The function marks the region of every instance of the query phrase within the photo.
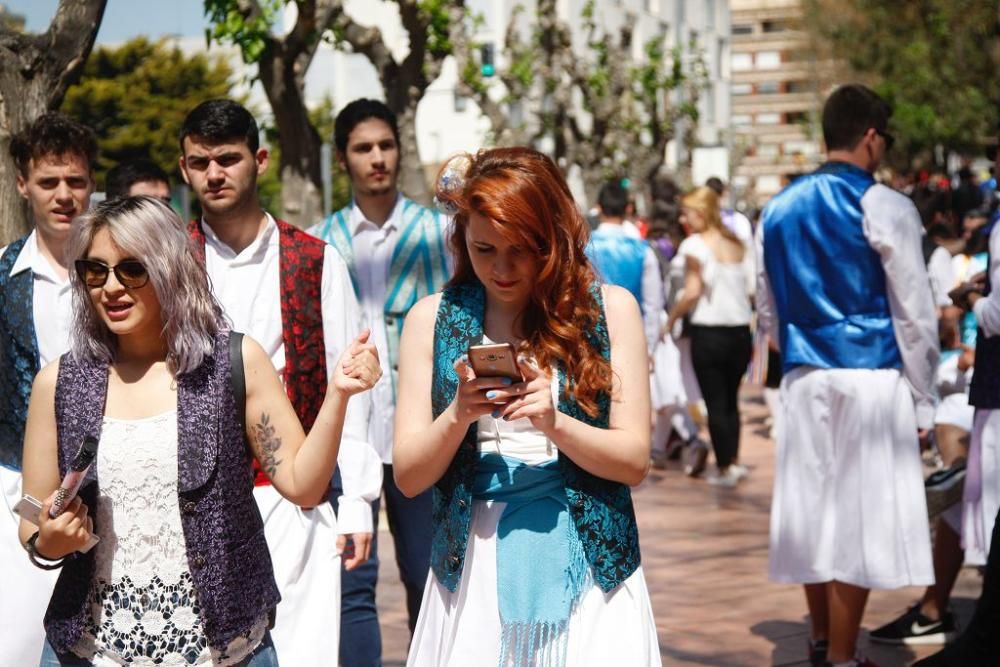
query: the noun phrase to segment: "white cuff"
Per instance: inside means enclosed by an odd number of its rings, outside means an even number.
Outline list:
[[[373,533],[372,505],[360,498],[344,496],[339,497],[339,510],[337,514],[337,526],[338,534]]]

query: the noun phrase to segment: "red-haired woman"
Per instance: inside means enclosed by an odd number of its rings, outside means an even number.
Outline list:
[[[456,274],[443,292],[418,302],[407,317],[401,343],[394,464],[397,486],[411,496],[433,486],[434,516],[431,569],[408,665],[660,665],[658,642],[640,562],[637,532],[629,488],[643,480],[649,465],[650,421],[648,370],[641,316],[634,298],[622,288],[599,285],[584,252],[588,232],[562,176],[548,157],[527,148],[504,148],[452,159],[439,178],[437,199],[456,216],[451,245],[456,258]],[[516,348],[523,381],[476,376],[466,355],[469,345],[510,342]]]

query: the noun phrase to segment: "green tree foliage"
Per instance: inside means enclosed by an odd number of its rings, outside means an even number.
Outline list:
[[[1000,4],[994,0],[921,0],[917,2],[900,2],[896,0],[807,0],[806,25],[831,47],[833,55],[843,59],[855,75],[865,80],[893,104],[895,111],[892,122],[900,141],[899,156],[907,160],[930,151],[937,145],[960,151],[976,151],[995,133],[1000,105]]]
[[[319,148],[323,135],[314,127],[306,103],[305,76],[321,43],[326,42],[338,49],[363,55],[371,62],[382,85],[386,103],[398,116],[402,153],[409,157],[402,165],[399,184],[402,191],[418,201],[428,202],[430,194],[420,161],[414,124],[416,109],[428,86],[440,73],[443,60],[452,50],[449,27],[464,11],[464,0],[395,0],[400,22],[408,37],[408,53],[398,62],[377,27],[357,24],[345,9],[346,0],[204,0],[205,14],[213,22],[207,37],[217,42],[239,46],[245,64],[257,64],[257,76],[269,100],[274,120],[276,145],[280,150],[281,196],[282,206],[278,208],[288,221],[304,226],[312,225],[321,214],[320,201],[322,187]],[[284,9],[295,7],[295,24],[280,31],[278,18]]]
[[[177,136],[184,117],[197,104],[207,99],[230,96],[232,70],[222,59],[214,60],[203,54],[188,56],[164,42],[151,42],[142,36],[116,48],[98,48],[91,53],[79,82],[69,88],[62,104],[62,111],[93,128],[99,138],[98,187],[103,188],[105,171],[120,161],[141,158],[151,159],[167,171],[176,182],[180,182]]]

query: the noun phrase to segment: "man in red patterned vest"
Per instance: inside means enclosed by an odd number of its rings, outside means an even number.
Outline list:
[[[221,99],[203,102],[189,113],[180,131],[180,169],[202,208],[202,218],[191,222],[190,232],[204,260],[215,294],[235,329],[253,337],[269,353],[306,431],[312,426],[326,390],[327,370],[358,332],[362,320],[346,264],[332,247],[262,210],[256,189],[257,179],[268,167],[268,150],[259,146],[258,126],[250,113],[236,102]],[[344,483],[337,517],[328,502],[304,511],[279,496],[259,474],[255,495],[265,523],[265,532],[282,598],[272,635],[280,662],[290,665],[324,665],[339,652],[340,553],[348,570],[367,560],[372,530],[371,502],[377,498],[381,485],[381,459],[366,439],[370,403],[366,394],[350,400],[338,462]],[[344,551],[349,536],[354,550]]]

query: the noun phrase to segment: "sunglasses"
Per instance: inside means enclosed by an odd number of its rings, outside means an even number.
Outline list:
[[[109,274],[113,271],[118,282],[123,286],[130,289],[137,289],[146,285],[150,277],[145,266],[137,260],[125,260],[112,267],[94,260],[80,259],[75,262],[76,273],[88,288],[99,288],[105,285]]]
[[[892,149],[895,142],[895,139],[893,135],[884,130],[875,129],[876,134],[883,138],[887,151]]]

